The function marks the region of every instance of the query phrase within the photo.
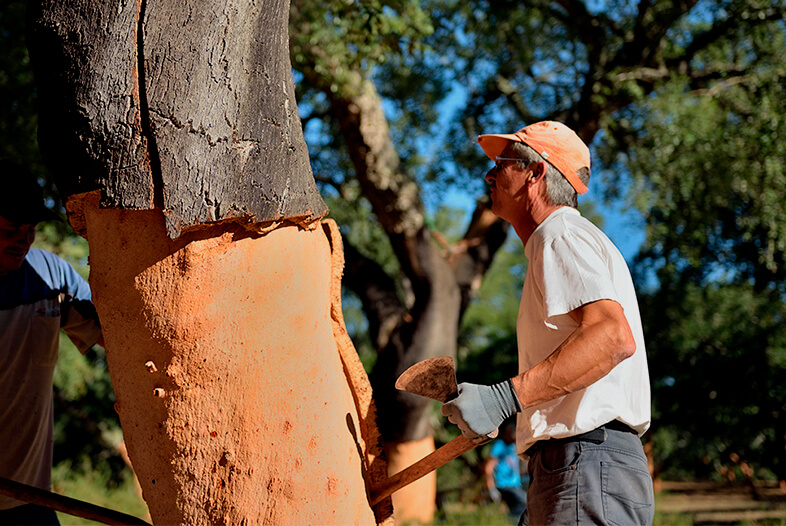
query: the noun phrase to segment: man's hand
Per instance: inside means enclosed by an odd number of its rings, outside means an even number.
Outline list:
[[[458,396],[453,400],[444,404],[441,409],[442,414],[459,427],[465,437],[472,439],[492,433],[506,419],[522,409],[511,382],[507,380],[498,384],[487,386],[468,383],[462,383],[458,385]]]
[[[488,487],[488,491],[490,499],[495,503],[500,503],[502,499],[501,496],[500,491],[495,487],[497,486],[493,486],[489,488]]]

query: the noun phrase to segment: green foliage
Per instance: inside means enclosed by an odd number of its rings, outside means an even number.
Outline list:
[[[757,292],[750,283],[701,286],[689,284],[673,289],[665,287],[656,295],[641,297],[642,310],[648,342],[655,411],[653,424],[656,460],[667,468],[666,475],[675,476],[686,472],[710,478],[734,463],[730,455],[736,454],[757,469],[757,477],[766,479],[769,470],[784,474],[784,425],[782,421],[786,405],[786,346],[786,330],[783,323],[786,307],[772,295]],[[669,466],[677,469],[669,473]]]
[[[123,441],[119,420],[114,408],[115,397],[107,368],[105,353],[100,347],[95,347],[83,356],[65,335],[61,335],[60,354],[55,372],[54,386],[55,406],[54,463],[58,465],[65,462],[74,469],[81,468],[102,473],[110,484],[116,485],[122,482],[126,465],[117,448]]]
[[[782,82],[769,82],[760,86],[758,78],[753,85],[727,87],[716,97],[698,96],[686,97],[685,85],[676,83],[669,86],[645,108],[646,131],[640,141],[628,153],[627,165],[634,177],[634,204],[647,214],[647,242],[642,256],[654,264],[687,264],[696,271],[696,279],[701,280],[720,269],[762,282],[782,281],[786,267],[786,227],[781,219],[786,211],[783,192],[786,187],[786,145],[776,138],[786,135],[786,121],[783,117],[786,85]]]
[[[359,69],[383,62],[389,55],[408,49],[419,48],[419,37],[432,31],[430,19],[416,0],[376,0],[368,1],[342,0],[330,2],[318,2],[311,0],[297,0],[290,3],[290,50],[293,67],[305,75],[329,87],[330,91],[337,92],[352,88],[354,77]]]
[[[330,209],[329,218],[334,220],[340,225],[343,240],[355,247],[365,256],[382,263],[384,270],[390,275],[395,276],[399,275],[398,261],[394,256],[388,239],[377,222],[373,220],[369,204],[366,200],[341,199],[326,195],[325,200]],[[368,322],[363,311],[362,301],[346,287],[342,287],[342,311],[346,327],[366,371],[370,371],[376,361],[376,350],[368,332]],[[344,190],[344,195],[355,193],[351,183]]]
[[[373,215],[369,204],[365,200],[357,201],[355,205],[349,204],[355,201],[345,193],[346,199],[337,199],[330,197],[325,199],[330,209],[329,218],[334,219],[342,228],[342,236],[348,243],[357,248],[367,257],[379,262],[388,275],[399,275],[399,264],[394,255],[388,239],[384,232],[377,222],[373,220]]]
[[[475,383],[495,383],[516,375],[518,371],[518,354],[516,340],[516,322],[526,268],[526,259],[521,241],[512,235],[495,258],[476,296],[468,308],[462,321],[458,353],[459,375],[460,381],[469,381]]]
[[[51,207],[56,210],[60,209],[60,201],[54,186],[49,179],[38,150],[37,135],[37,99],[33,73],[25,42],[25,10],[26,2],[22,0],[6,0],[0,10],[0,158],[8,159],[24,167],[44,182],[45,195],[51,200]]]
[[[24,39],[24,27],[25,1],[6,1],[0,11],[0,86],[0,157],[10,159],[20,164],[28,164],[32,161],[36,162],[36,173],[41,174],[43,168],[39,160],[36,137],[37,125],[35,89],[33,75]]]
[[[786,270],[786,202],[783,198],[786,183],[786,79],[786,39],[781,22],[753,28],[741,23],[695,59],[743,72],[731,78],[712,78],[700,85],[687,76],[662,84],[651,98],[620,113],[613,133],[599,150],[607,166],[617,163],[633,177],[628,193],[630,203],[641,210],[646,220],[646,240],[635,266],[638,282],[644,285],[640,296],[653,385],[654,424],[651,435],[655,457],[667,477],[693,476],[716,477],[744,461],[753,466],[756,478],[786,477],[786,427],[782,422],[786,405],[785,333],[783,329]],[[639,130],[632,134],[617,134],[621,129]]]
[[[54,253],[72,265],[77,272],[86,280],[89,274],[88,260],[89,250],[87,240],[75,234],[67,223],[53,222],[40,223],[36,230],[36,239],[33,246]]]

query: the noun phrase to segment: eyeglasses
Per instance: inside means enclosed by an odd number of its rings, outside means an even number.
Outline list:
[[[496,156],[495,159],[495,165],[494,170],[500,170],[500,162],[504,161],[508,161],[525,164],[525,168],[533,163],[528,163],[525,159],[517,158],[510,158]]]

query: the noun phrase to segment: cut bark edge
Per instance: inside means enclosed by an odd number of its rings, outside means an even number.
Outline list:
[[[325,219],[320,222],[330,242],[332,259],[331,308],[331,318],[334,336],[345,374],[351,390],[360,420],[359,425],[362,436],[355,438],[363,441],[363,464],[367,495],[378,525],[394,525],[392,500],[388,497],[379,499],[372,503],[372,490],[388,477],[382,438],[376,423],[377,413],[370,382],[346,328],[343,316],[341,298],[341,283],[345,264],[342,238],[337,223],[331,219]]]
[[[255,216],[249,215],[232,217],[216,221],[202,223],[185,227],[178,225],[173,226],[172,221],[162,211],[162,221],[166,224],[168,236],[172,239],[176,239],[185,233],[194,232],[223,225],[236,224],[253,234],[264,235],[278,228],[286,226],[297,226],[306,230],[314,230],[319,227],[328,210],[326,210],[320,214],[315,214],[310,211],[304,215],[265,221],[255,221]],[[86,224],[84,214],[84,204],[87,199],[100,199],[100,190],[78,194],[73,194],[66,199],[65,206],[69,222],[74,231],[83,238],[88,239]]]

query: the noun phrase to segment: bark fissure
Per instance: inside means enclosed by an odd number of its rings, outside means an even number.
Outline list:
[[[144,39],[145,19],[147,12],[147,0],[139,0],[136,40],[137,48],[138,72],[137,77],[142,135],[147,139],[149,166],[152,178],[154,201],[155,205],[160,208],[164,208],[164,183],[160,159],[154,130],[151,121],[151,114],[148,100],[145,61]]]
[[[236,145],[235,148],[240,148],[259,145],[259,141],[248,141],[237,138],[237,131],[231,123],[227,121],[227,125],[232,126],[231,136],[222,136],[215,138],[210,135],[202,126],[195,127],[193,119],[181,123],[174,115],[166,115],[158,111],[151,111],[148,113],[154,114],[163,121],[170,124],[178,130],[184,130],[188,133],[203,137],[210,147],[214,147],[222,143],[231,142]]]

